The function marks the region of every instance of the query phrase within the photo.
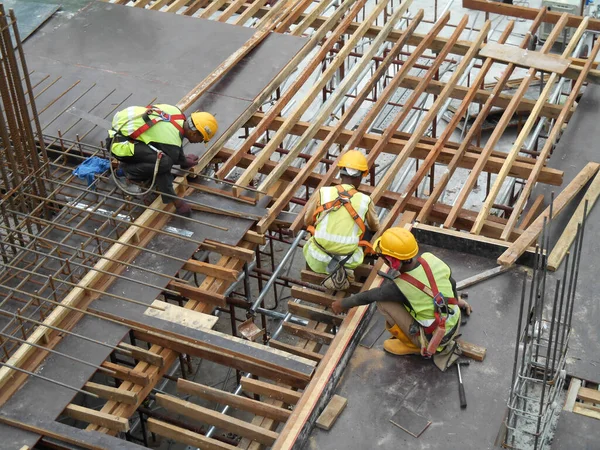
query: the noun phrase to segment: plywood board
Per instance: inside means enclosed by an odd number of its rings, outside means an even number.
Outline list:
[[[488,42],[480,51],[479,55],[483,57],[488,57],[502,62],[514,64],[518,66],[537,69],[546,72],[564,74],[569,67],[569,60],[560,57],[552,54],[544,54],[540,52],[533,51],[506,44],[499,44],[496,42]]]
[[[181,307],[157,300],[155,300],[151,305],[157,307],[164,308],[164,311],[152,308],[149,308],[144,311],[144,314],[149,316],[154,317],[191,328],[207,328],[212,329],[218,320],[218,317],[202,313]]]
[[[431,423],[430,421],[403,406],[400,410],[399,409],[389,421],[414,437],[417,438],[426,430]]]

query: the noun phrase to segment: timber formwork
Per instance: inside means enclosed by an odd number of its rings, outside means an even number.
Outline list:
[[[185,112],[271,32],[306,37],[301,49],[203,153],[191,179],[184,171],[175,181],[177,194],[188,198],[198,212],[190,219],[175,218],[172,207],[156,199],[150,205],[122,194],[106,174],[84,181],[73,177],[72,169],[90,156],[106,156],[106,150],[92,138],[98,126],[84,119],[49,135],[39,124],[55,103],[68,103],[56,118],[77,107],[84,94],[74,96],[70,88],[35,108],[36,101],[58,81],[43,77],[31,86],[20,43],[16,55],[9,50],[8,29],[16,19],[2,14],[3,68],[9,81],[1,92],[5,118],[21,117],[3,132],[2,272],[0,400],[0,422],[49,440],[59,440],[89,448],[110,448],[117,444],[102,435],[127,433],[138,415],[143,445],[154,434],[201,448],[293,448],[302,446],[372,311],[365,307],[352,310],[343,320],[327,310],[334,299],[376,284],[379,265],[360,267],[349,293],[324,292],[319,275],[303,270],[301,280],[280,274],[302,244],[304,205],[315,189],[334,183],[338,156],[347,148],[363,148],[373,168],[361,191],[369,193],[380,210],[382,229],[410,223],[420,239],[477,251],[484,249],[508,266],[527,253],[542,229],[541,200],[529,198],[536,182],[560,187],[563,173],[548,165],[554,144],[572,114],[585,82],[600,80],[593,64],[600,47],[594,44],[586,60],[579,57],[590,21],[584,18],[559,56],[548,54],[571,21],[563,15],[542,47],[521,58],[548,12],[541,8],[518,47],[505,45],[515,25],[509,21],[494,46],[487,42],[491,24],[485,20],[472,40],[462,40],[469,20],[444,13],[432,21],[409,2],[323,1],[264,1],[118,0],[118,4],[252,27],[252,38],[177,103]],[[236,329],[236,308],[258,311],[263,329],[269,314],[283,323],[261,337],[266,347],[211,332],[215,309],[231,315],[233,335]],[[25,408],[15,408],[16,397],[30,390],[34,379],[79,394],[48,419],[26,420]],[[233,393],[185,379],[186,357],[195,356],[238,371],[238,387]],[[165,393],[156,386],[178,359],[185,375],[176,380],[178,393],[227,406],[221,413]],[[287,314],[276,315],[263,308],[265,292],[276,282],[293,288]],[[68,359],[85,379],[81,386],[52,377],[52,361]],[[105,356],[97,363],[61,350],[67,340],[103,348]],[[496,150],[496,146],[516,113],[527,114],[508,153]],[[261,256],[276,240],[291,245],[284,259],[267,270],[261,267]],[[598,164],[592,164],[560,195],[567,202],[598,172]],[[481,175],[487,174],[486,198],[478,211],[464,208]],[[469,171],[453,204],[442,202],[449,184],[464,169]],[[484,136],[480,129],[494,107],[504,111],[491,136]],[[57,425],[58,415],[71,417],[93,432],[84,438],[76,429]],[[459,143],[452,139],[462,120],[474,110],[479,112]],[[517,66],[528,71],[511,95],[505,91]],[[148,400],[185,420],[174,420],[142,406]],[[486,75],[500,64],[505,70],[493,86],[486,85]],[[536,75],[542,88],[536,100],[524,98]],[[82,406],[82,396],[105,399],[99,410]],[[102,114],[106,118],[129,103],[126,96]],[[448,124],[441,122],[451,100],[459,101]],[[251,413],[249,421],[226,415],[228,408]],[[250,295],[250,274],[257,279],[260,295],[255,299]],[[115,384],[88,381],[99,374],[119,382]],[[298,337],[294,346],[278,338],[281,333]],[[231,294],[242,283],[246,298]],[[97,335],[85,334],[84,320]]]

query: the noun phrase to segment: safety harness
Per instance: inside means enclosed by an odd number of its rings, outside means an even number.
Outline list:
[[[418,260],[422,267],[425,273],[430,286],[429,287],[407,273],[400,274],[400,278],[411,285],[432,298],[434,305],[434,322],[429,326],[424,328],[425,333],[431,334],[438,328],[443,328],[444,330],[449,311],[449,305],[458,305],[458,302],[456,298],[447,298],[439,291],[431,268],[425,259],[420,257]]]
[[[160,122],[170,122],[179,132],[180,138],[183,139],[184,134],[184,130],[182,126],[175,121],[180,120],[186,120],[185,114],[167,114],[159,108],[153,105],[148,105],[145,112],[132,118],[123,124],[118,130],[114,130],[115,134],[120,136],[131,142],[142,142],[138,138],[153,126]],[[163,152],[149,144],[145,144],[150,148],[157,153],[157,157],[153,173],[153,179],[146,191],[139,193],[134,193],[126,189],[126,187],[119,182],[113,169],[112,164],[110,165],[115,183],[126,193],[130,195],[143,196],[150,192],[154,187],[155,182]],[[145,123],[130,134],[126,136],[121,132],[122,128],[130,122],[141,117]],[[157,116],[153,118],[150,117],[151,114]]]
[[[352,198],[358,191],[354,188],[347,190],[341,185],[337,185],[338,197],[331,201],[317,207],[313,215],[313,221],[314,225],[308,226],[307,229],[314,237],[315,233],[315,228],[324,218],[328,213],[337,210],[343,206],[353,219],[361,231],[358,245],[366,248],[367,250],[372,252],[372,248],[371,244],[363,239],[366,229],[366,225],[351,203]],[[322,250],[330,256],[331,256],[328,252],[319,245]],[[325,213],[318,219],[317,219],[320,213]]]

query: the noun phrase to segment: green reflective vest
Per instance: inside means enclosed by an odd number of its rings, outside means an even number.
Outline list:
[[[344,206],[328,212],[324,211],[317,216],[317,222],[314,235],[302,249],[307,263],[312,270],[318,273],[327,273],[327,266],[332,259],[327,253],[335,255],[353,255],[344,266],[351,269],[361,264],[364,258],[363,248],[358,245],[362,231]],[[369,196],[357,191],[349,200],[352,206],[363,221],[365,220],[371,200]],[[335,186],[320,188],[320,206],[332,201],[338,197],[338,191]],[[346,184],[342,186],[348,191],[355,188],[351,185]],[[315,238],[327,252],[325,252],[314,243]]]
[[[411,284],[397,276],[394,281],[398,287],[408,300],[413,310],[405,305],[406,309],[417,322],[424,327],[429,327],[435,322],[434,309],[434,303],[432,298]],[[420,256],[429,264],[439,291],[447,298],[453,298],[454,294],[450,280],[451,272],[450,268],[440,259],[430,253],[425,253]],[[460,308],[456,305],[448,305],[453,314],[448,315],[446,323],[446,334],[448,334],[460,319]],[[420,265],[407,273],[428,287],[431,287],[424,270]]]
[[[113,116],[112,124],[112,128],[109,132],[109,137],[113,138],[118,130],[120,135],[129,136],[145,124],[143,116],[147,109],[147,107],[132,106],[120,111]],[[177,128],[167,121],[159,121],[139,136],[137,140],[147,144],[151,142],[173,145],[181,147],[183,141],[183,137]],[[117,156],[125,157],[134,155],[134,142],[129,141],[117,142],[113,141],[111,148],[111,152]],[[170,115],[181,114],[181,111],[175,106],[164,104],[158,104],[154,105],[165,113]],[[155,118],[159,116],[154,113],[150,113],[149,118]],[[183,126],[184,120],[177,120],[176,122]]]

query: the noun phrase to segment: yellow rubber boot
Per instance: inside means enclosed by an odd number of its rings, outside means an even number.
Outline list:
[[[395,325],[390,328],[386,326],[387,330],[391,333],[393,337],[384,341],[384,350],[389,353],[396,355],[420,354],[420,348],[414,345],[412,341],[407,337],[397,325]]]

